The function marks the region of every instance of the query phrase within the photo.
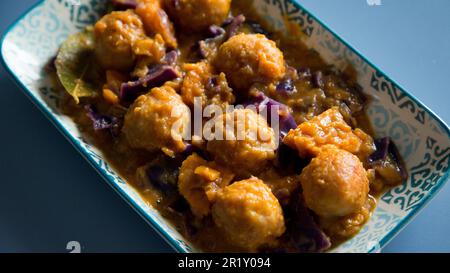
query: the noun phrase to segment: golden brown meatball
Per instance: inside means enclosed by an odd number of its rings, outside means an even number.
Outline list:
[[[209,26],[214,24],[219,25],[226,19],[230,11],[231,0],[164,0],[164,5],[170,16],[179,26],[186,30],[195,31],[200,31],[204,30]]]
[[[311,163],[307,167],[303,169],[300,179],[306,204],[311,209],[318,215],[326,217],[345,216],[356,212],[365,204],[369,190],[369,183],[366,171],[358,157],[344,150],[339,149],[332,145],[328,145],[323,147],[318,156],[312,159]]]
[[[193,64],[184,64],[183,68],[186,72],[181,89],[181,95],[185,103],[190,106],[194,106],[194,100],[197,96],[201,99],[201,103],[203,107],[207,105],[213,104],[221,106],[224,110],[227,105],[234,103],[235,99],[231,89],[228,84],[224,74],[214,75],[213,67],[208,62],[200,62]]]
[[[285,229],[284,219],[281,207],[278,201],[272,193],[269,187],[265,185],[262,180],[255,178],[236,182],[226,188],[218,194],[217,199],[212,208],[213,219],[215,223],[225,234],[230,242],[244,249],[252,251],[256,251],[261,245],[273,243],[274,239],[284,233]]]
[[[180,171],[178,181],[178,186],[180,194],[186,199],[189,204],[194,215],[200,218],[209,214],[211,209],[211,205],[216,199],[217,194],[219,191],[230,183],[234,176],[230,171],[212,162],[208,162],[196,154],[193,154],[183,161]]]
[[[212,120],[215,131],[214,139],[210,139],[207,145],[207,149],[214,157],[217,162],[229,166],[238,174],[245,176],[252,174],[256,174],[263,170],[268,162],[275,157],[276,143],[276,137],[272,128],[268,126],[267,121],[255,112],[249,109],[236,109],[232,112],[226,113]],[[219,139],[221,136],[223,140]]]
[[[145,38],[145,33],[142,22],[139,17],[133,11],[129,10],[127,11],[121,11],[113,12],[105,16],[96,23],[94,28],[95,42],[95,53],[98,60],[104,69],[120,70],[125,71],[131,69],[135,62],[135,56],[133,52],[133,46],[136,41]]]
[[[148,93],[137,98],[126,114],[124,122],[123,132],[131,147],[150,151],[154,151],[160,149],[169,156],[173,156],[175,153],[184,151],[186,145],[182,139],[185,126],[189,126],[190,120],[190,110],[182,101],[180,97],[173,88],[166,84],[158,88],[154,88]]]
[[[215,62],[216,65],[220,71],[225,73],[233,88],[247,92],[250,86],[256,82],[271,82],[279,80],[285,75],[285,63],[283,53],[279,50],[274,42],[268,39],[264,35],[258,34],[239,34],[231,38],[226,42],[220,46]]]
[[[156,0],[147,0],[143,1],[141,0],[136,10],[137,15],[141,17],[146,31],[148,35],[160,34],[163,38],[167,45],[172,48],[177,48],[177,40],[176,40],[174,28],[167,15],[165,11],[161,8],[160,1]]]
[[[358,128],[354,130],[344,121],[343,117],[338,108],[334,107],[313,118],[310,120],[302,123],[295,129],[290,131],[283,140],[285,144],[298,151],[300,156],[304,157],[311,156],[315,156],[320,153],[324,145],[333,145],[339,148],[355,154],[370,154],[374,151],[372,138],[360,129]]]

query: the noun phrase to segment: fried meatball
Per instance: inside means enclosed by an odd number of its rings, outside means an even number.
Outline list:
[[[302,123],[295,129],[290,131],[283,140],[284,143],[290,147],[297,150],[300,156],[303,157],[315,156],[321,152],[322,148],[326,145],[333,145],[339,148],[355,154],[371,154],[374,150],[374,146],[372,138],[367,134],[358,128],[354,130],[344,121],[343,117],[338,108],[334,107],[313,118],[310,120]]]
[[[246,92],[253,83],[258,82],[271,82],[279,80],[285,75],[286,68],[283,53],[277,47],[275,42],[268,39],[263,35],[259,34],[239,34],[231,38],[226,42],[220,46],[215,62],[216,66],[220,71],[225,73],[233,88]]]
[[[133,52],[133,46],[135,42],[146,37],[141,19],[131,10],[121,11],[113,12],[105,16],[96,23],[94,27],[95,45],[95,54],[98,61],[104,69],[108,69],[126,71],[131,69],[135,62],[135,56]]]
[[[178,178],[178,188],[180,193],[188,202],[194,215],[201,218],[209,214],[211,209],[211,204],[215,201],[217,193],[231,182],[234,176],[232,172],[212,162],[208,162],[197,154],[193,154],[183,161]]]
[[[187,72],[181,87],[181,95],[185,103],[190,106],[194,106],[194,99],[197,97],[201,98],[201,103],[202,107],[212,104],[218,105],[225,109],[227,105],[234,103],[235,99],[231,89],[228,85],[225,75],[222,73],[219,75],[214,75],[213,67],[208,62],[201,62],[193,64],[184,64],[183,68]]]
[[[122,130],[131,147],[150,151],[154,151],[160,149],[169,156],[173,156],[175,153],[185,151],[186,143],[182,139],[183,133],[190,122],[190,110],[183,102],[181,98],[172,87],[167,84],[161,87],[154,88],[148,93],[137,98],[135,102],[130,107],[125,117],[123,129]]]
[[[247,180],[236,182],[227,187],[218,194],[217,199],[212,208],[212,214],[214,223],[224,232],[229,241],[235,245],[247,250],[255,251],[262,245],[272,243],[275,238],[283,234],[285,230],[285,226],[284,219],[281,207],[278,201],[272,193],[269,187],[260,180],[254,177]]]
[[[230,11],[231,4],[231,0],[164,0],[164,6],[173,20],[183,29],[198,32],[204,30],[211,25],[220,25],[227,17]]]
[[[366,171],[358,157],[344,150],[339,149],[332,145],[328,145],[323,147],[318,156],[312,159],[311,163],[303,170],[300,176],[300,180],[306,205],[318,215],[326,217],[334,217],[345,216],[357,212],[364,204],[367,198],[369,190],[369,182]]]
[[[163,38],[165,42],[169,47],[173,48],[177,48],[177,41],[175,35],[175,31],[172,23],[169,19],[165,11],[161,8],[160,1],[154,0],[147,0],[143,1],[141,0],[137,7],[135,11],[141,18],[143,22],[144,27],[148,35],[160,34]]]
[[[228,112],[217,117],[210,121],[213,127],[214,139],[210,139],[207,144],[207,149],[214,157],[217,162],[228,166],[233,169],[236,173],[245,176],[252,174],[256,174],[262,170],[270,160],[275,157],[275,151],[277,148],[276,137],[272,128],[270,128],[265,119],[255,112],[249,109],[236,109],[232,112]]]

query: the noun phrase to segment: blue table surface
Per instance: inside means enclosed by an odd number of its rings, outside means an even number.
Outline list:
[[[0,195],[0,252],[67,252],[66,245],[69,241],[79,241],[84,252],[172,252],[171,248],[124,202],[109,187],[24,95],[0,66],[0,115],[1,133],[0,170],[2,177]],[[445,122],[450,123],[450,91],[447,86],[450,75],[450,16],[450,0],[381,0],[381,6],[369,6],[366,0],[301,0],[300,2],[389,75],[436,112]],[[450,252],[450,186],[447,185],[438,195],[383,251],[388,252]],[[0,33],[4,33],[9,25],[37,0],[22,0],[18,1],[0,1]]]

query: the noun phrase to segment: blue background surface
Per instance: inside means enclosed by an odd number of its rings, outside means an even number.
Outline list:
[[[0,252],[67,252],[66,245],[69,241],[80,241],[83,252],[171,252],[171,248],[124,202],[105,184],[97,174],[20,91],[6,74],[4,68],[0,66],[0,173],[1,177],[0,204]],[[450,0],[381,0],[382,6],[369,6],[365,0],[301,0],[300,2],[374,63],[438,114],[448,124],[450,120],[450,91],[447,86],[450,78]],[[382,251],[387,252],[450,252],[450,188],[448,184],[429,205]],[[3,34],[9,25],[37,0],[22,0],[18,1],[0,1],[0,33]]]

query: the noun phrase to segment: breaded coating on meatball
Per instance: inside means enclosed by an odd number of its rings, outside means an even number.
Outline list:
[[[122,130],[128,142],[132,148],[143,149],[150,151],[162,150],[166,154],[170,156],[174,156],[174,154],[185,150],[186,145],[182,138],[187,126],[190,126],[190,110],[183,102],[181,98],[172,87],[167,84],[161,87],[154,88],[148,93],[137,98],[135,102],[130,107],[125,117],[123,129]]]
[[[232,112],[228,112],[219,116],[211,121],[214,132],[214,139],[209,140],[207,144],[207,151],[210,152],[218,163],[228,166],[238,174],[242,176],[255,175],[262,171],[269,161],[275,158],[275,151],[277,148],[276,137],[274,132],[265,119],[255,112],[249,109],[236,109]]]
[[[201,106],[206,106],[212,104],[220,106],[224,109],[228,105],[234,103],[235,99],[231,89],[228,85],[225,75],[222,73],[219,75],[215,75],[213,67],[208,62],[199,62],[194,64],[189,63],[184,65],[183,67],[186,72],[181,89],[181,95],[185,103],[190,106],[194,106],[194,99],[197,97],[201,99]]]
[[[223,43],[220,47],[215,62],[215,64],[220,72],[224,72],[231,84],[232,88],[237,89],[242,92],[247,92],[251,85],[256,82],[270,83],[281,79],[285,74],[286,68],[283,54],[277,46],[275,42],[268,39],[263,35],[259,34],[240,34],[230,38],[227,42]]]
[[[313,118],[310,120],[301,124],[295,129],[290,131],[283,140],[284,143],[290,147],[297,150],[301,157],[315,156],[320,153],[324,145],[330,144],[347,151],[356,154],[365,149],[370,150],[364,153],[370,154],[374,151],[372,138],[360,129],[353,130],[344,120],[342,115],[336,107],[334,107]]]
[[[318,215],[326,217],[334,217],[345,216],[357,212],[364,204],[367,198],[369,191],[369,182],[367,173],[358,157],[344,150],[339,149],[332,145],[328,145],[323,147],[321,151],[317,157],[313,158],[309,165],[303,170],[300,176],[300,180],[306,205]]]
[[[256,251],[260,246],[273,243],[274,239],[282,235],[285,230],[284,218],[280,204],[267,185],[262,181],[254,177],[247,180],[239,181],[228,186],[217,195],[217,199],[212,208],[213,219],[215,223],[225,234],[230,242],[237,246],[250,251]]]
[[[211,25],[221,25],[225,20],[230,12],[231,0],[164,0],[164,6],[173,21],[174,20],[182,29],[190,31],[199,32],[206,29]]]
[[[133,49],[135,42],[146,37],[141,19],[131,10],[125,11],[117,11],[106,15],[97,22],[94,27],[95,45],[95,54],[97,59],[103,68],[106,69],[126,71],[131,69],[135,63],[135,56]]]
[[[193,154],[183,161],[178,178],[178,188],[180,193],[188,202],[194,215],[201,218],[209,214],[211,210],[211,205],[216,199],[217,193],[223,188],[229,185],[234,176],[232,172],[214,162],[208,162],[197,154]]]

